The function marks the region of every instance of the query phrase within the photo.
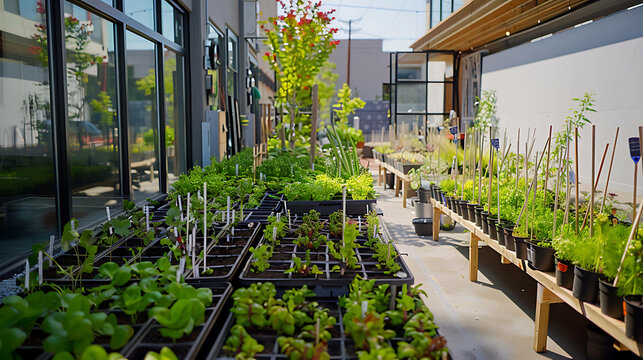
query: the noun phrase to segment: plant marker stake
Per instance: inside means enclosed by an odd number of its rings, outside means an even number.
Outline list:
[[[291,214],[289,210],[287,211],[288,221],[289,229],[292,229]]]
[[[639,228],[639,222],[641,219],[641,213],[643,213],[643,199],[641,199],[641,205],[639,205],[639,209],[636,214],[636,215],[632,220],[632,229],[630,232],[630,236],[627,240],[627,244],[625,245],[625,249],[621,258],[621,262],[616,273],[616,277],[614,278],[614,282],[612,286],[616,286],[618,283],[618,278],[621,274],[621,270],[623,270],[623,263],[627,257],[627,253],[630,248],[630,245]],[[639,131],[643,136],[643,127],[639,127]]]
[[[38,280],[39,286],[41,286],[43,282],[43,253],[44,252],[40,251],[38,253]]]
[[[185,256],[182,256],[179,262],[179,268],[177,271],[177,282],[180,282],[180,279],[184,272],[186,259]]]
[[[390,290],[389,309],[390,310],[395,310],[396,297],[397,291],[397,285],[391,285]]]
[[[641,157],[640,152],[640,142],[639,138],[635,137],[628,138],[629,144],[630,155],[634,163],[634,175],[633,198],[633,210],[632,219],[635,215],[634,209],[636,208],[637,188],[637,175],[638,163]]]
[[[272,236],[273,242],[274,243],[276,242],[277,232],[277,227],[273,227],[273,232]]]
[[[482,161],[484,146],[484,133],[481,131],[479,131],[480,145],[479,149],[478,164],[479,179],[478,184],[478,204],[482,203],[481,202],[482,177],[483,176],[482,171]],[[490,133],[491,135],[491,131],[490,129]],[[474,186],[475,188],[475,183]]]
[[[149,220],[149,206],[145,206],[145,210],[146,224],[146,232],[148,232],[150,231]]]
[[[621,128],[617,127],[612,152],[610,163],[609,167],[604,191],[600,210],[599,212],[602,213],[603,211],[604,206],[606,197],[608,194],[608,187],[610,179],[613,162],[617,143],[618,139],[619,129]]]
[[[377,236],[378,231],[377,230],[377,224],[375,224],[374,226],[373,235],[374,240]]]
[[[576,235],[579,231],[579,188],[578,169],[579,165],[578,164],[579,160],[578,153],[578,127],[575,127],[575,174],[576,172],[575,181],[575,213],[576,221],[575,225]]]
[[[195,238],[193,234],[192,237],[192,262],[193,270],[196,278],[197,277],[198,279],[198,267],[196,264],[196,249]]]
[[[230,196],[228,196],[227,199],[227,210],[226,214],[227,224],[230,224]]]
[[[520,143],[520,127],[518,130],[517,146],[516,161],[516,179],[515,190],[517,191],[518,186],[519,170],[519,163]]]
[[[204,182],[203,201],[204,205],[203,232],[203,245],[204,253],[203,264],[203,268],[204,272],[206,270],[207,246],[207,207],[206,209],[207,201],[207,184],[208,183]]]
[[[190,194],[188,191],[187,197],[187,201],[186,220],[186,237],[189,241],[190,229],[190,205],[191,201],[190,200]]]
[[[178,204],[180,212],[180,221],[183,222],[184,220],[182,204],[181,195],[178,195]]]
[[[570,188],[570,171],[569,160],[570,162],[569,155],[570,157],[569,148],[570,144],[569,143],[570,139],[569,138],[569,133],[565,133],[567,138],[565,152],[565,161],[566,183],[566,189],[565,193],[566,193],[565,205],[564,224],[569,224],[569,216]],[[567,131],[568,132],[572,131],[570,127]],[[577,173],[575,178],[578,178]]]
[[[601,175],[604,163],[605,158],[608,150],[609,144],[606,144],[606,145],[599,168],[598,172],[596,176],[596,180],[594,182],[594,194],[596,191]],[[588,218],[589,212],[585,214],[585,215],[583,223],[581,227],[581,232],[585,226]]]
[[[537,178],[538,174],[538,167],[536,167],[534,173],[534,183],[535,185],[533,194],[534,194],[533,198],[532,209],[532,214],[535,213],[535,209],[537,196],[538,184]],[[532,227],[531,228],[531,234],[530,238],[534,239],[533,238],[533,232],[535,221],[535,216],[532,216],[531,223]],[[539,154],[537,150],[536,154],[536,158],[537,160]],[[547,141],[550,142],[550,140]]]
[[[492,190],[493,160],[494,162],[493,155],[493,149],[494,147],[492,143],[492,128],[490,125],[489,132],[490,145],[489,154],[489,163],[487,169],[488,174],[489,172],[489,181],[488,198],[488,202],[489,208],[491,205],[492,194]],[[479,193],[481,193],[481,189],[479,189]],[[480,204],[480,201],[477,203]],[[498,221],[500,220],[498,217]]]
[[[547,149],[547,158],[545,172],[545,176],[543,202],[543,207],[546,206],[546,201],[548,185],[549,173],[550,156],[551,140],[552,131],[552,127],[550,124],[549,133],[549,137],[548,135],[549,143]]]
[[[516,224],[520,224],[520,220],[522,217],[524,211],[527,206],[529,196],[530,192],[534,185],[533,180],[528,190],[525,195],[525,201],[522,208],[520,213],[516,221]],[[536,169],[537,167],[538,169],[540,165],[544,156],[544,151],[547,145],[547,143],[546,142],[544,149],[543,147],[543,152],[539,160],[537,159]]]
[[[50,267],[54,264],[52,262],[54,243],[55,239],[55,235],[50,235],[49,248],[49,265]]]
[[[363,302],[362,300],[361,307],[362,319],[365,318],[366,315],[368,311],[368,303],[365,299]]]
[[[319,342],[320,328],[320,319],[321,318],[317,317],[315,327],[315,344],[316,346]]]
[[[239,164],[237,164],[239,163],[235,164],[235,174],[238,178],[239,174]]]
[[[345,245],[345,233],[346,213],[346,187],[345,185],[342,189],[342,203],[343,215],[342,213],[343,218],[342,234],[342,238],[343,248]]]
[[[107,217],[108,222],[111,221],[111,217],[110,208],[108,207],[106,207],[106,211]],[[110,225],[109,232],[109,234],[112,235],[113,233],[113,229]]]
[[[554,212],[553,217],[552,238],[552,240],[555,239],[556,226],[558,203],[559,196],[560,182],[560,171],[557,171],[556,184],[555,191]],[[562,152],[558,154],[558,165],[557,169],[560,169],[563,157]]]
[[[449,128],[449,132],[453,135],[454,142],[456,145],[456,149],[454,159],[454,164],[452,173],[454,176],[455,180],[455,184],[456,194],[457,192],[457,184],[458,184],[457,180],[458,166],[457,159],[458,147],[455,136],[458,132],[458,130],[457,126],[454,126]]]
[[[358,230],[361,234],[361,216],[358,216]]]
[[[71,222],[71,228],[72,232],[76,232],[76,228],[75,219],[72,219]]]
[[[590,211],[590,222],[589,227],[590,233],[590,237],[594,236],[593,235],[594,213],[593,215],[594,205],[594,201],[595,185],[594,181],[595,171],[595,132],[596,126],[592,124],[592,155],[591,176],[590,180],[591,182]]]
[[[30,276],[29,270],[30,268],[29,260],[27,257],[25,265],[25,286],[26,290],[29,290]]]
[[[499,139],[495,138],[496,139],[491,139],[491,143],[492,147],[496,149],[496,156],[497,180],[497,194],[498,200],[497,204],[498,210],[498,221],[500,221],[500,203],[499,198],[500,200],[499,190],[500,182],[499,184],[500,179],[500,175],[499,158],[500,154],[499,153]],[[491,198],[491,193],[492,189],[491,185],[491,181],[490,180],[489,194],[489,199]],[[492,170],[488,173],[490,173],[490,179],[491,179]],[[490,200],[489,202],[489,206],[491,205]],[[493,163],[490,164],[491,168]]]

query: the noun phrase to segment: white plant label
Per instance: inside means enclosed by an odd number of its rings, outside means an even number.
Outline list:
[[[361,232],[361,225],[362,227],[361,220],[361,216],[358,216],[358,231]]]
[[[177,282],[180,282],[180,279],[183,274],[185,267],[186,258],[182,256],[179,262],[179,268],[177,272]]]
[[[186,219],[186,236],[189,240],[190,228],[190,198],[191,196],[189,192],[188,192],[187,196],[187,200]]]
[[[365,299],[363,302],[362,300],[361,307],[362,317],[363,319],[366,315],[368,311],[368,303]]]
[[[30,275],[29,271],[30,267],[29,261],[30,260],[26,259],[25,270],[25,287],[28,291],[29,289],[30,279]]]
[[[274,226],[273,231],[272,238],[273,236],[273,242],[276,242],[277,232],[277,228],[275,227]]]
[[[228,196],[227,199],[227,210],[226,214],[227,224],[231,223],[230,222],[230,211],[231,203],[230,196]]]
[[[180,212],[180,220],[183,221],[184,221],[183,211],[182,204],[181,195],[178,195],[178,204]]]
[[[239,174],[239,164],[235,164],[235,174],[238,178]]]
[[[55,239],[55,235],[50,235],[49,248],[49,266],[51,267],[53,264],[52,259],[53,255],[54,243]]]
[[[40,251],[38,253],[38,279],[39,285],[42,285],[43,281],[43,253],[44,252]]]
[[[150,231],[149,220],[149,206],[145,206],[146,225],[146,232],[148,232]]]
[[[71,221],[71,230],[72,232],[76,232],[76,228],[75,221],[73,218]]]
[[[206,260],[207,238],[207,188],[207,184],[205,181],[203,185],[204,186],[203,201],[204,207],[203,212],[204,210],[203,227],[203,244],[204,254],[203,265],[203,269],[205,272],[206,266]]]
[[[108,222],[111,221],[111,215],[110,208],[108,207],[106,207],[107,218]],[[110,225],[109,232],[111,236],[113,233],[113,229]]]

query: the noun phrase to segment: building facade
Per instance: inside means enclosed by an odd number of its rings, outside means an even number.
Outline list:
[[[259,101],[268,103],[274,86],[274,76],[257,54],[263,54],[256,26],[257,18],[277,15],[274,2],[234,0],[221,1],[127,0],[0,0],[0,180],[0,241],[4,246],[0,263],[24,253],[36,242],[47,242],[50,235],[60,235],[63,226],[73,218],[78,219],[82,228],[106,219],[106,206],[115,215],[123,199],[141,202],[163,196],[179,175],[195,164],[207,163],[211,157],[226,156],[256,141],[254,118],[259,112]],[[202,134],[208,127],[221,140],[215,144]],[[258,87],[261,98],[252,95],[252,87]]]

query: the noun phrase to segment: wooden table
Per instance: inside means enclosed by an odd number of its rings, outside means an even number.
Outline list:
[[[537,291],[534,339],[533,347],[536,352],[542,352],[546,351],[550,304],[555,303],[566,303],[610,335],[618,342],[617,348],[624,350],[630,350],[640,357],[643,352],[643,345],[625,336],[625,326],[624,322],[610,317],[601,313],[600,307],[594,304],[586,303],[574,297],[571,291],[556,284],[555,274],[551,272],[543,272],[529,267],[527,260],[518,259],[514,251],[508,250],[483,232],[474,222],[468,221],[449,209],[444,205],[432,199],[434,210],[434,218],[438,218],[441,213],[452,218],[470,231],[469,270],[469,281],[477,281],[478,267],[478,243],[482,241],[501,255],[501,263],[506,264],[513,264],[537,281],[538,285]],[[439,229],[439,221],[437,229],[434,222],[433,236],[434,240],[438,241]]]
[[[410,180],[408,176],[400,171],[394,167],[388,164],[378,161],[378,185],[382,185],[382,182],[386,183],[386,179],[387,171],[395,175],[395,197],[398,197],[400,192],[400,187],[402,191],[402,204],[403,208],[407,208],[407,192],[410,187]],[[382,171],[384,176],[382,178]]]

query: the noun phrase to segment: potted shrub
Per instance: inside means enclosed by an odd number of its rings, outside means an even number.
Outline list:
[[[643,229],[638,229],[637,233],[630,246],[627,251],[628,251],[619,280],[618,286],[624,296],[626,336],[635,339],[638,343],[643,343],[643,243]]]

